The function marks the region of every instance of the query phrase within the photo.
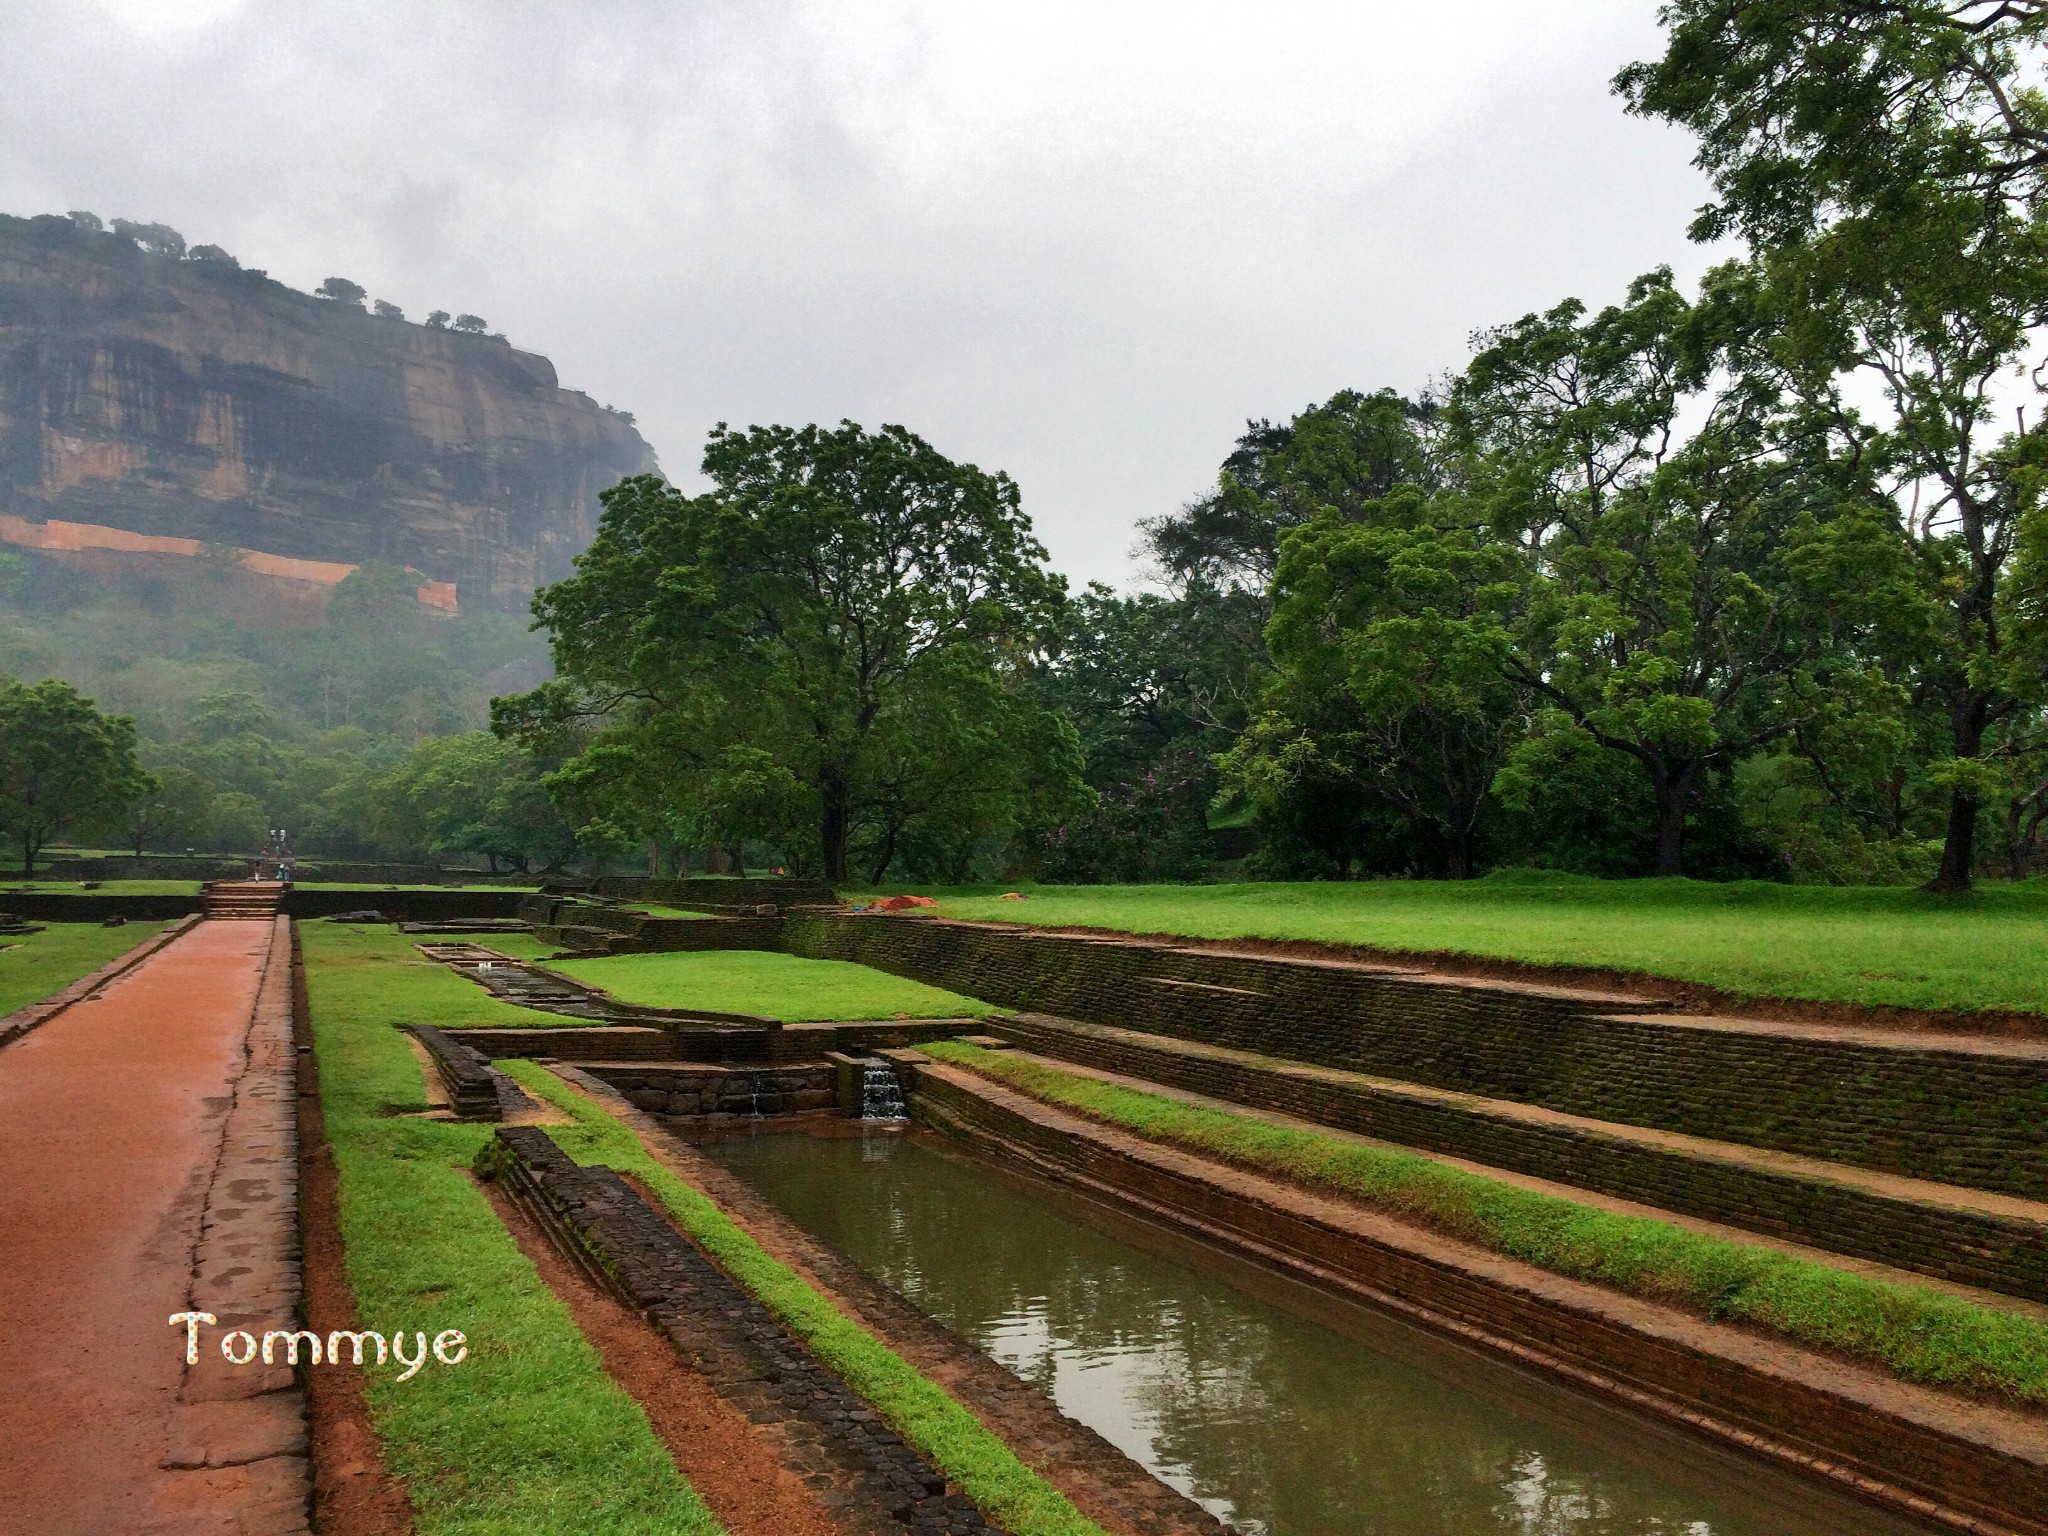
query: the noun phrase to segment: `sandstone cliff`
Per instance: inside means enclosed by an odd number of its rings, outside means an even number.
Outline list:
[[[625,475],[655,468],[652,452],[625,418],[559,386],[551,363],[497,340],[373,315],[355,306],[305,295],[227,261],[182,259],[56,218],[0,219],[0,518],[69,522],[310,562],[392,561],[454,586],[462,603],[521,607],[535,585],[560,577],[594,532],[598,492]]]

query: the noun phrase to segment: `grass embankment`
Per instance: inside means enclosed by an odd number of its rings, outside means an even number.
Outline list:
[[[1601,880],[1517,871],[1470,882],[1251,883],[1203,886],[1017,887],[1028,899],[1004,902],[996,888],[930,889],[943,916],[1198,937],[1295,939],[1651,975],[1702,984],[1737,996],[1939,1010],[2048,1011],[2048,878],[2015,885],[1986,882],[1971,897],[1939,897],[1906,888],[1832,888],[1749,882],[1714,884],[1684,880]]]
[[[1798,1344],[1883,1366],[1905,1380],[2000,1397],[2035,1407],[2048,1404],[2048,1325],[1922,1288],[1876,1281],[1781,1253],[1708,1236],[1652,1219],[1616,1214],[1450,1168],[1428,1157],[1188,1104],[955,1041],[923,1046],[933,1057],[962,1066],[1035,1098],[1139,1135],[1364,1204],[1555,1273],[1768,1332]]]
[[[725,1270],[780,1317],[824,1363],[879,1410],[893,1428],[974,1499],[983,1511],[1016,1536],[1103,1536],[1102,1531],[1026,1465],[1000,1439],[954,1399],[829,1302],[793,1271],[772,1257],[712,1201],[653,1158],[626,1125],[531,1061],[506,1061],[498,1064],[528,1090],[570,1113],[574,1125],[545,1127],[549,1135],[578,1163],[600,1163],[639,1178],[656,1193],[673,1217]]]
[[[0,1017],[52,995],[146,941],[168,923],[136,922],[110,929],[95,923],[60,923],[47,925],[43,932],[17,938],[0,936],[0,945],[11,946],[0,951]]]
[[[525,1015],[450,972],[421,960],[397,933],[308,923],[303,930],[327,1135],[339,1174],[339,1218],[361,1327],[412,1332],[459,1328],[468,1336],[470,1357],[453,1368],[432,1363],[409,1382],[395,1382],[396,1367],[374,1370],[367,1395],[389,1467],[409,1483],[421,1536],[657,1536],[710,1536],[721,1529],[675,1468],[637,1404],[612,1382],[571,1318],[523,1256],[467,1172],[489,1128],[385,1116],[385,1105],[424,1105],[421,1069],[393,1019],[447,1024],[504,1022],[502,1014]]]
[[[829,1021],[889,1018],[900,1014],[915,1017],[977,1017],[992,1011],[990,1004],[853,963],[806,959],[764,950],[634,954],[554,962],[551,966],[628,1004],[755,1014],[787,1021]]]
[[[195,880],[164,880],[156,879],[93,881],[91,890],[83,881],[23,880],[17,877],[0,876],[0,910],[4,910],[6,894],[22,893],[109,896],[134,895],[198,895],[202,882]]]

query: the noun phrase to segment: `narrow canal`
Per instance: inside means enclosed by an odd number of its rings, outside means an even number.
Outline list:
[[[1758,1536],[1907,1536],[1915,1527],[1752,1460],[1730,1454],[1352,1304],[962,1155],[925,1133],[824,1136],[767,1132],[703,1147],[805,1229],[1054,1398],[1063,1409],[1238,1529],[1263,1536]]]

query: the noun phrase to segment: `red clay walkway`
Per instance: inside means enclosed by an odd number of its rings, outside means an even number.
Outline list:
[[[191,1415],[180,1334],[165,1319],[186,1308],[207,1251],[201,1235],[242,1214],[208,1202],[211,1187],[231,1171],[252,1098],[276,1098],[275,1082],[289,1065],[288,960],[282,926],[260,921],[208,921],[0,1053],[0,1528],[17,1536],[119,1532],[131,1536],[289,1529],[289,1475],[273,1451],[243,1459],[186,1455],[173,1453],[179,1414]],[[286,998],[282,1046],[277,1041],[277,996]]]

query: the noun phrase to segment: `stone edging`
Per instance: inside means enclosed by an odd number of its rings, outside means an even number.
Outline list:
[[[478,1171],[496,1176],[572,1262],[654,1324],[686,1357],[695,1359],[719,1394],[743,1409],[754,1423],[774,1425],[791,1450],[815,1470],[904,1527],[937,1536],[1003,1536],[964,1493],[949,1492],[947,1480],[882,1420],[881,1416],[813,1355],[769,1309],[720,1269],[610,1167],[576,1165],[538,1127],[505,1127],[479,1152]]]
[[[27,1005],[0,1020],[0,1047],[4,1047],[86,998],[187,932],[204,917],[193,912],[91,973],[41,1001]]]
[[[305,1304],[298,1207],[298,1116],[291,922],[282,916],[273,923],[270,943],[204,1204],[199,1238],[193,1250],[189,1309],[213,1314],[219,1329],[265,1330],[303,1325]],[[312,1471],[308,1395],[294,1367],[283,1363],[234,1367],[209,1347],[187,1368],[171,1415],[164,1467],[212,1482],[220,1469],[233,1468],[241,1475],[208,1497],[239,1529],[287,1536],[311,1531]]]
[[[1778,1153],[1549,1113],[1523,1105],[1135,1031],[1028,1013],[992,1018],[989,1030],[1039,1055],[1261,1110],[1291,1115],[1336,1129],[1572,1186],[1946,1280],[2048,1303],[2048,1222],[2009,1210],[2017,1198],[1937,1186]]]
[[[1367,1212],[1163,1147],[1046,1105],[965,1072],[902,1052],[891,1057],[914,1074],[912,1113],[984,1151],[1120,1208],[1222,1244],[1234,1252],[1336,1289],[1664,1420],[1679,1423],[1894,1508],[1974,1536],[2048,1533],[2048,1428],[2029,1416],[1951,1398],[1737,1330],[1546,1274]]]
[[[457,1119],[469,1121],[495,1121],[503,1118],[497,1076],[483,1053],[450,1037],[436,1026],[420,1024],[400,1025],[424,1045],[447,1093],[450,1107]]]

